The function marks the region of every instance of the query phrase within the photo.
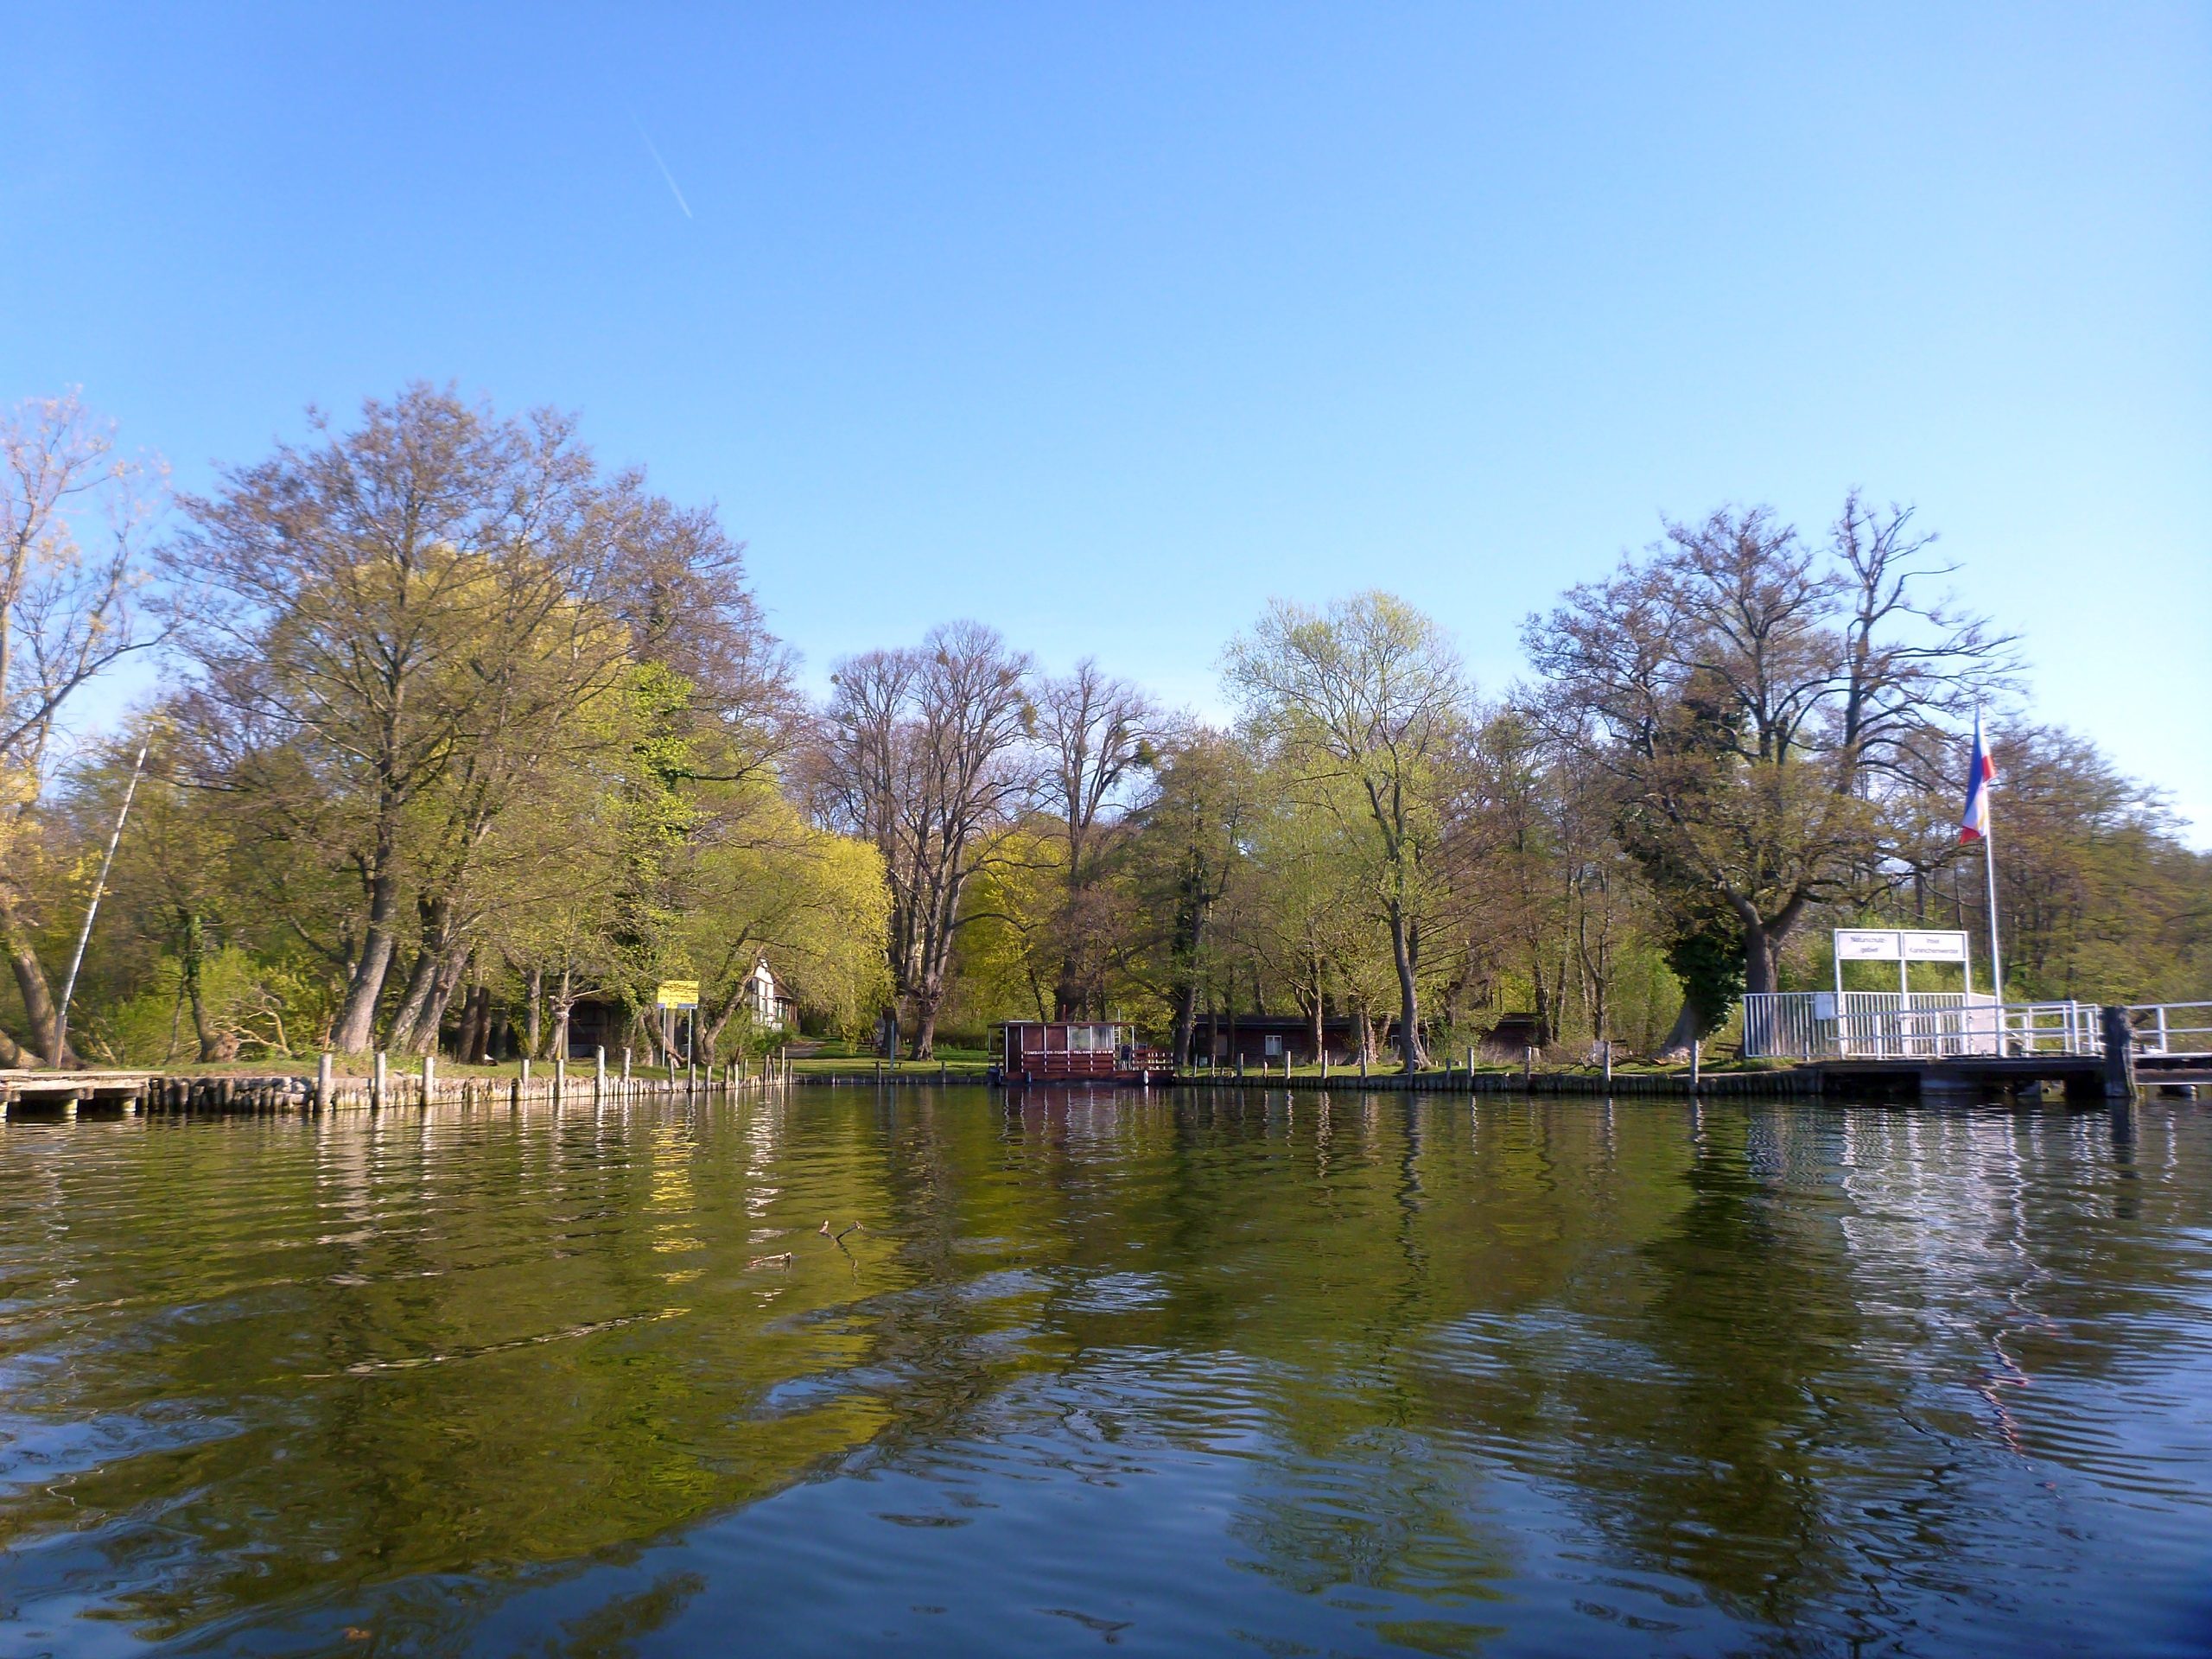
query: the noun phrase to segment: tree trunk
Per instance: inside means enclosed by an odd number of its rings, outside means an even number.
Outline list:
[[[395,920],[398,901],[397,881],[386,865],[370,882],[371,900],[362,944],[333,1034],[333,1047],[346,1052],[361,1052],[370,1048],[374,1039],[376,1014],[396,948]]]
[[[1701,1034],[1707,1024],[1705,1011],[1699,1007],[1693,997],[1686,995],[1682,1005],[1662,1048],[1662,1054],[1687,1053],[1690,1046]]]
[[[570,1015],[575,998],[572,970],[564,968],[554,1001],[553,1055],[557,1058],[568,1058]]]
[[[527,977],[524,1043],[524,1052],[531,1059],[541,1058],[540,1052],[543,987],[543,970],[533,966]]]
[[[1535,989],[1535,1040],[1539,1047],[1548,1046],[1552,1039],[1554,1012],[1548,991],[1541,958],[1531,949],[1532,975]]]
[[[1080,1020],[1083,1016],[1084,988],[1072,950],[1063,952],[1055,976],[1052,997],[1054,1020]]]
[[[1745,989],[1746,994],[1770,994],[1777,988],[1779,960],[1784,942],[1806,908],[1808,896],[1800,891],[1770,917],[1761,917],[1746,904],[1738,903],[1733,906],[1743,925],[1745,939]]]
[[[1389,923],[1394,960],[1399,982],[1401,1002],[1400,1047],[1405,1070],[1409,1073],[1421,1069],[1426,1058],[1420,1035],[1418,998],[1414,967],[1407,924],[1402,907],[1395,902],[1390,906]]]
[[[0,911],[0,947],[9,957],[31,1033],[33,1046],[48,1065],[60,1069],[76,1069],[81,1063],[73,1051],[58,1052],[59,1015],[42,967],[18,919],[10,911]]]
[[[1172,1046],[1175,1065],[1179,1070],[1189,1069],[1195,1033],[1198,987],[1194,979],[1186,977],[1178,981],[1173,987],[1173,1031]]]
[[[431,1001],[440,956],[439,940],[427,932],[410,969],[404,989],[388,1028],[387,1046],[395,1052],[405,1053],[422,1052],[422,1028]]]
[[[914,998],[915,1020],[912,1057],[917,1060],[927,1060],[934,1057],[934,1036],[939,1003],[943,994],[941,985],[931,985],[917,993]]]
[[[1745,987],[1746,995],[1772,994],[1777,988],[1778,957],[1782,941],[1770,925],[1747,923],[1745,931]]]
[[[458,1058],[464,1063],[484,1064],[488,1046],[490,1024],[487,987],[479,982],[470,986],[464,997],[462,1016],[456,1044]]]
[[[434,975],[429,997],[418,1027],[412,1052],[422,1055],[435,1052],[438,1047],[444,1018],[470,960],[468,950],[448,950],[442,958]]]
[[[188,910],[181,917],[179,931],[180,969],[183,992],[193,1017],[199,1059],[202,1064],[222,1063],[235,1059],[239,1044],[236,1034],[218,1029],[213,1023],[205,997],[202,969],[205,957],[203,918]]]

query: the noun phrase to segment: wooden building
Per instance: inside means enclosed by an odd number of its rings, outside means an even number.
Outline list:
[[[1235,1014],[1205,1015],[1198,1021],[1192,1040],[1192,1064],[1201,1069],[1235,1070],[1240,1062],[1249,1070],[1281,1070],[1287,1058],[1296,1067],[1319,1065],[1314,1039],[1314,1021],[1309,1014]],[[1357,1065],[1360,1042],[1358,1021],[1350,1015],[1326,1016],[1321,1023],[1321,1039],[1332,1065]],[[1388,1056],[1395,1040],[1395,1020],[1378,1020],[1376,1038],[1377,1056]]]
[[[1173,1059],[1163,1051],[1138,1043],[1133,1026],[1113,1021],[1007,1021],[1001,1024],[994,1039],[994,1079],[1010,1087],[1061,1083],[1150,1084],[1173,1080]]]

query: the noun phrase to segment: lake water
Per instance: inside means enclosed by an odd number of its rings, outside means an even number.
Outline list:
[[[1007,1098],[986,1092],[798,1089],[783,1101],[274,1119],[9,1122],[0,1138],[0,1654],[444,1655],[989,1653],[2202,1653],[2212,1649],[2212,1108],[2147,1101],[2119,1140],[2107,1114],[1296,1095]]]

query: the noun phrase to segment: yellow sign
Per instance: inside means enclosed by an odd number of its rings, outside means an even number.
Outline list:
[[[699,981],[664,982],[658,986],[655,1001],[657,1007],[666,1008],[695,1008],[699,1005]]]

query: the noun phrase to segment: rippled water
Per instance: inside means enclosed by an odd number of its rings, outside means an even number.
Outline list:
[[[2118,1143],[2107,1115],[1299,1096],[1061,1098],[800,1089],[790,1097],[594,1114],[449,1110],[301,1120],[8,1122],[0,1150],[0,1652],[432,1655],[938,1652],[1907,1653],[2202,1652],[2212,1648],[2212,1109],[2182,1100],[2146,1103]]]

